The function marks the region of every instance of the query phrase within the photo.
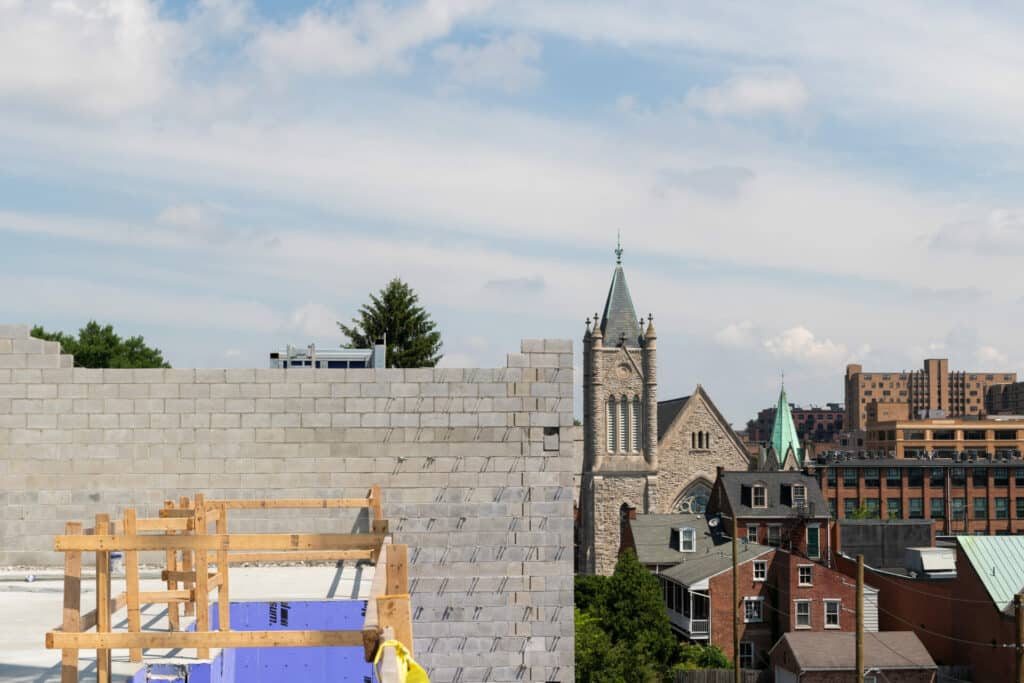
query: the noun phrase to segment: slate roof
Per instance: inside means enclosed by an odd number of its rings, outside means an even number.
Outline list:
[[[801,671],[820,670],[854,670],[856,665],[855,658],[855,632],[801,631],[787,632],[771,650],[787,645]],[[936,665],[926,649],[913,631],[864,632],[864,663],[866,667],[883,669],[935,669]]]
[[[617,264],[614,271],[600,326],[605,346],[611,347],[618,346],[620,339],[624,338],[626,346],[633,347],[640,347],[642,335],[637,316],[629,291],[621,264]]]
[[[759,471],[748,472],[734,471],[723,471],[718,478],[717,486],[721,486],[724,491],[734,515],[738,517],[791,517],[795,512],[789,504],[782,504],[782,485],[802,484],[806,486],[807,503],[812,507],[814,516],[827,517],[830,511],[821,492],[817,479],[813,476],[796,471],[775,471],[771,472]],[[751,486],[759,481],[767,485],[767,508],[754,508],[742,503],[742,486]]]
[[[695,547],[697,553],[703,553],[706,547],[711,541],[706,520],[703,514],[677,514],[643,514],[630,521],[630,525],[638,559],[643,564],[659,564],[664,565],[677,563],[695,553],[683,553],[670,549],[671,529],[689,526],[697,530]]]
[[[661,571],[660,574],[673,581],[686,586],[691,586],[712,576],[731,569],[732,563],[731,541],[723,535],[719,535],[719,544],[707,543],[702,553],[687,553],[687,559],[666,570]],[[740,542],[738,549],[738,561],[741,565],[776,549],[761,544]]]
[[[658,440],[660,441],[678,415],[684,408],[690,396],[682,397],[658,402],[657,409]]]
[[[773,448],[780,467],[784,465],[785,459],[788,450],[791,446],[798,462],[801,466],[803,462],[803,451],[787,397],[783,386],[780,393],[770,440],[770,444]]]
[[[997,608],[1002,612],[1012,608],[1013,596],[1024,588],[1024,536],[957,536],[957,541]]]

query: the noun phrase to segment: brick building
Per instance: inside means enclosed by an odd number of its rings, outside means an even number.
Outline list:
[[[865,567],[865,581],[879,587],[878,604],[880,629],[912,629],[938,665],[970,667],[973,681],[1005,681],[1011,679],[1014,669],[1015,626],[1012,602],[1013,596],[1024,584],[1024,538],[1016,536],[959,536],[955,541],[955,572],[944,572],[936,578],[924,573],[915,574]],[[837,556],[837,569],[851,577],[855,575],[856,563],[849,557]]]
[[[869,517],[885,519],[932,519],[936,534],[1024,534],[1024,460],[978,458],[974,460],[946,458],[861,458],[841,456],[822,456],[808,464],[807,470],[816,478],[830,514],[835,519],[850,519],[863,507]]]
[[[793,471],[758,472],[740,472],[719,470],[708,507],[708,515],[722,514],[725,533],[732,533],[734,526],[739,529],[738,536],[748,541],[781,548],[827,563],[829,558],[828,507],[815,478],[803,472]]]
[[[1002,372],[949,371],[948,359],[925,359],[922,370],[914,371],[866,371],[858,364],[847,365],[844,381],[846,414],[844,420],[846,431],[865,431],[868,422],[867,407],[872,402],[907,405],[910,416],[917,417],[924,411],[940,411],[949,416],[978,415],[985,412],[986,396],[990,387],[999,384],[1016,383],[1016,373]]]
[[[837,403],[829,403],[824,407],[813,406],[809,407],[790,406],[793,420],[801,443],[811,442],[818,443],[833,443],[843,429],[845,413],[844,405]],[[777,407],[773,406],[759,411],[757,417],[747,423],[747,441],[755,443],[766,442],[770,440],[777,413]]]
[[[907,416],[897,416],[890,412],[889,418],[873,419],[870,416],[873,411],[869,410],[869,421],[864,441],[864,450],[899,458],[929,456],[952,458],[962,455],[968,459],[989,456],[1019,459],[1024,451],[1024,419],[1016,416],[992,416],[982,419],[935,418],[912,420]]]
[[[772,649],[770,654],[775,683],[857,683],[854,633],[830,633],[796,632],[786,634]],[[934,683],[937,672],[937,666],[917,636],[911,631],[887,631],[875,633],[865,633],[864,648],[865,683]]]

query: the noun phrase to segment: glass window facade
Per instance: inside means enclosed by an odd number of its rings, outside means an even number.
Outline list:
[[[984,520],[988,518],[988,513],[987,498],[983,497],[975,497],[973,500],[973,511],[974,513],[973,518],[977,520]]]
[[[923,498],[909,498],[909,517],[912,519],[923,519]]]
[[[930,517],[933,519],[943,519],[945,516],[945,501],[941,498],[932,498],[930,501]]]
[[[886,501],[886,514],[888,519],[902,519],[902,507],[900,498],[888,498]]]

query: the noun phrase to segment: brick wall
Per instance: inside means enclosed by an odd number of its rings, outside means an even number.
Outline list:
[[[106,370],[74,368],[57,344],[31,339],[25,326],[0,325],[0,565],[59,563],[62,559],[49,548],[65,522],[133,506],[152,516],[163,500],[202,491],[210,497],[283,497],[359,496],[372,484],[380,484],[396,542],[409,544],[417,655],[436,681],[573,680],[572,541],[573,469],[572,354],[569,340],[528,340],[499,369],[318,370],[306,369],[200,369]],[[359,529],[366,521],[338,510],[296,519],[257,513],[232,517],[240,531]]]
[[[753,581],[753,561],[746,561],[738,566],[738,601],[742,604],[744,597],[755,597],[759,596],[764,598],[764,621],[760,623],[744,623],[741,605],[740,610],[739,641],[753,641],[755,648],[755,667],[763,666],[768,651],[774,643],[772,622],[773,612],[770,608],[773,604],[768,582]],[[733,658],[733,644],[732,573],[730,569],[709,579],[710,611],[710,642],[719,646],[729,659]],[[772,550],[756,559],[766,561],[771,565],[777,552]]]

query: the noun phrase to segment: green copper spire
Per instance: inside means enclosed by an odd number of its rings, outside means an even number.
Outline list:
[[[780,393],[770,441],[770,444],[774,450],[780,467],[784,465],[785,459],[788,450],[791,446],[798,462],[802,466],[803,452],[783,383]]]

